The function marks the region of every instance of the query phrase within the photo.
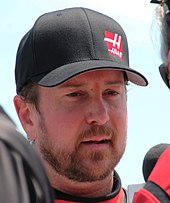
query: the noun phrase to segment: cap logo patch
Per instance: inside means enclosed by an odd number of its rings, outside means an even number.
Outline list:
[[[120,58],[122,60],[124,60],[122,50],[122,37],[116,33],[112,33],[107,31],[105,31],[105,36],[104,40],[107,44],[108,50],[109,53]]]

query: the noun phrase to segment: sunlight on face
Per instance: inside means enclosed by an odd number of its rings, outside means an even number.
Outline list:
[[[71,79],[58,86],[50,88],[42,87],[40,89],[40,107],[39,124],[37,130],[39,135],[36,141],[44,158],[58,174],[62,175],[70,179],[82,182],[100,180],[106,178],[113,170],[122,156],[124,152],[126,144],[127,122],[126,91],[124,80],[123,73],[119,71],[107,70],[99,70],[82,74]]]

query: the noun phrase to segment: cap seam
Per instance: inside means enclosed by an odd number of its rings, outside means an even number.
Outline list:
[[[92,30],[91,26],[90,21],[86,12],[84,8],[82,8],[83,11],[87,19],[87,20],[90,30],[91,36],[91,40],[93,45],[92,49],[93,47],[93,56],[96,60],[97,58],[96,57],[96,53],[94,44],[94,40],[92,39],[94,39]]]
[[[35,71],[33,72],[37,72],[37,70],[38,64],[36,58],[37,60],[36,54],[36,50],[35,45],[36,47],[35,43],[36,39],[35,41],[36,37],[36,33],[35,28],[36,26],[35,25],[37,24],[38,20],[37,20],[32,29],[32,36],[33,44],[32,48],[33,56],[33,60],[35,63],[35,70],[34,68]]]

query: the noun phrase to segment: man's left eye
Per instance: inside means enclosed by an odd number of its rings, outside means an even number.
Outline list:
[[[109,90],[104,93],[106,95],[115,96],[119,94],[117,91],[111,90]]]

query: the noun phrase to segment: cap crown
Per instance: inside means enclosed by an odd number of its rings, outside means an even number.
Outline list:
[[[39,17],[32,28],[23,38],[20,43],[18,50],[16,64],[16,81],[18,91],[29,79],[37,82],[45,75],[58,67],[76,62],[90,60],[112,60],[118,63],[124,63],[125,67],[129,65],[128,56],[128,48],[125,33],[118,23],[109,17],[98,12],[85,8],[70,8],[68,9],[47,13]],[[107,44],[104,40],[106,32],[116,33],[122,37],[121,42],[123,47],[122,49],[124,60],[121,59],[115,55],[109,53]]]
[[[127,73],[128,79],[132,78],[134,83],[142,85],[146,85],[146,79],[141,74],[134,70],[129,68],[129,60],[127,39],[124,31],[120,25],[113,19],[96,11],[85,8],[76,7],[47,13],[39,17],[32,28],[30,30],[23,38],[20,43],[17,54],[15,72],[17,91],[18,94],[23,86],[30,80],[44,86],[52,86],[57,85],[74,76],[88,70],[111,67],[131,71]]]

